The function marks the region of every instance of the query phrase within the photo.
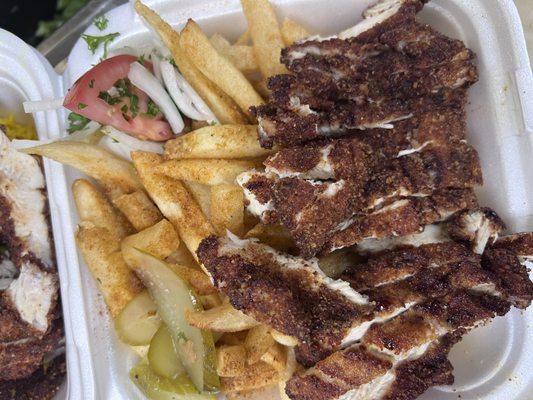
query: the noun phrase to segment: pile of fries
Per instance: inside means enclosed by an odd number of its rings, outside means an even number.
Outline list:
[[[185,309],[186,323],[212,335],[215,345],[214,352],[218,389],[231,400],[280,386],[280,396],[285,397],[284,384],[297,367],[292,348],[297,342],[272,330],[235,309],[215,288],[197,260],[196,251],[201,240],[212,234],[225,235],[227,230],[242,237],[254,237],[281,250],[290,251],[294,246],[282,227],[264,226],[245,212],[242,189],[235,184],[236,177],[244,171],[262,168],[262,162],[273,151],[260,148],[255,122],[249,111],[250,106],[262,104],[268,93],[265,82],[269,76],[287,72],[279,60],[281,48],[310,35],[303,27],[288,19],[280,25],[268,0],[242,0],[243,10],[248,22],[248,30],[233,44],[218,33],[208,38],[194,21],[190,20],[180,34],[151,9],[137,1],[134,8],[157,33],[170,51],[181,73],[209,106],[221,124],[202,127],[166,143],[164,155],[145,152],[132,152],[133,165],[93,143],[90,139],[85,142],[61,141],[27,149],[28,153],[47,157],[76,168],[93,179],[75,181],[71,188],[80,219],[76,235],[77,243],[116,324],[119,337],[132,346],[152,365],[152,357],[166,371],[181,371],[163,351],[169,333],[161,328],[161,312],[150,286],[145,291],[146,281],[136,261],[134,251],[141,251],[165,263],[179,279],[187,284],[202,305],[196,309]]]

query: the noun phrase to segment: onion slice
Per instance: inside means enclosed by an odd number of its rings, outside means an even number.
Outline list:
[[[138,139],[118,130],[111,126],[106,126],[102,128],[102,132],[106,135],[130,148],[133,152],[137,150],[157,153],[162,154],[164,150],[162,143],[151,141]]]
[[[47,100],[31,101],[27,101],[23,102],[23,108],[25,113],[32,113],[42,111],[54,110],[59,108],[63,106],[64,98],[56,98],[58,99]]]
[[[133,62],[130,66],[128,77],[130,79],[131,83],[144,92],[158,105],[171,127],[174,133],[181,133],[185,127],[184,122],[178,110],[169,95],[156,77],[138,62]]]

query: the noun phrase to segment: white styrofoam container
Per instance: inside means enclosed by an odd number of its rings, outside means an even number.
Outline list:
[[[482,204],[494,208],[504,219],[512,232],[533,230],[533,175],[529,162],[533,159],[533,79],[518,14],[511,0],[432,0],[418,17],[451,37],[460,39],[476,52],[480,81],[470,89],[470,101],[468,107],[468,138],[479,152],[486,183],[478,192]],[[128,371],[136,361],[135,354],[118,341],[103,302],[86,267],[75,246],[73,233],[77,218],[71,194],[67,189],[80,173],[52,162],[46,162],[46,168],[61,283],[66,327],[68,370],[68,398],[88,400],[99,399],[141,399],[142,395],[129,380]],[[497,318],[487,326],[474,331],[452,350],[451,359],[455,369],[456,382],[454,386],[431,389],[421,397],[426,400],[477,399],[497,400],[510,399],[533,400],[533,308],[523,312],[513,311],[503,318]],[[64,76],[57,76],[32,50],[4,32],[0,32],[0,89],[6,81],[25,81],[33,89],[16,98],[14,105],[22,98],[37,99],[58,97],[98,60],[101,54],[92,55],[81,40],[73,47]],[[246,24],[238,0],[145,0],[146,4],[152,7],[177,28],[181,28],[188,18],[195,18],[208,33],[220,32],[232,40],[245,30]],[[361,12],[374,0],[272,0],[280,17],[289,16],[319,34],[333,34],[355,24],[360,18]],[[121,32],[111,49],[148,43],[150,34],[127,3],[107,13],[109,25],[105,32]],[[41,137],[56,137],[65,125],[66,112],[36,114],[37,127]],[[95,27],[89,27],[87,34],[100,34]],[[7,97],[0,91],[0,108]],[[22,63],[23,67],[10,67],[9,62]],[[11,59],[4,63],[4,53],[10,53]]]

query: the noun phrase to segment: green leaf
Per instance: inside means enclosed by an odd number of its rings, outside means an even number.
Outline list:
[[[103,15],[96,17],[94,20],[94,25],[101,31],[105,30],[107,28],[108,24],[108,20],[106,16],[104,15]]]
[[[73,112],[71,112],[68,117],[69,125],[69,126],[67,130],[70,134],[71,133],[82,130],[85,128],[90,121],[91,120],[83,116]]]
[[[108,44],[114,40],[114,39],[120,35],[120,33],[116,32],[105,35],[101,36],[95,36],[84,34],[80,35],[86,42],[91,53],[95,54],[96,50],[102,45],[104,46],[104,52],[101,60],[106,59],[108,52]]]

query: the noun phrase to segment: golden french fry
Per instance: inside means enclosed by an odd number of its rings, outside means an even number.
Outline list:
[[[249,330],[244,343],[247,353],[247,363],[250,365],[260,361],[262,357],[271,347],[275,345],[275,341],[269,331],[270,329],[265,325],[259,325],[254,327]]]
[[[223,304],[222,300],[221,300],[219,295],[215,293],[212,294],[199,296],[200,301],[204,309],[207,310],[215,308]],[[222,333],[219,332],[220,336]]]
[[[251,117],[249,107],[263,104],[263,100],[255,90],[243,74],[227,59],[218,52],[212,45],[207,37],[193,20],[189,20],[187,24],[181,33],[180,38],[180,45],[190,59],[198,69],[236,102],[244,113]]]
[[[261,79],[257,80],[252,79],[251,82],[254,88],[263,98],[268,99],[270,95],[270,91],[267,86],[266,80],[265,79]]]
[[[244,73],[253,73],[258,71],[258,67],[253,47],[245,45],[232,45],[229,41],[219,34],[215,34],[210,39],[210,41],[213,46],[219,53],[225,57],[239,70]]]
[[[221,391],[227,393],[241,391],[246,391],[266,387],[278,383],[280,379],[280,375],[279,372],[267,363],[261,361],[249,366],[245,369],[244,374],[234,377],[221,377]]]
[[[129,194],[124,194],[113,199],[113,203],[125,216],[138,232],[154,225],[158,222],[162,220],[163,216],[159,210],[142,189]]]
[[[95,226],[89,222],[82,222],[76,234],[76,241],[86,263],[109,309],[112,316],[116,317],[129,301],[142,290],[142,285],[133,272],[127,265],[121,253],[118,240],[107,229]]]
[[[207,295],[216,294],[217,290],[212,284],[208,276],[199,269],[192,268],[181,265],[174,264],[170,264],[170,266],[176,274],[189,283],[198,295]]]
[[[234,101],[212,82],[201,73],[188,58],[179,43],[180,39],[179,34],[154,11],[137,0],[135,3],[136,10],[158,34],[165,45],[170,51],[175,62],[181,73],[206,103],[218,119],[223,124],[241,124],[246,123],[247,119]]]
[[[348,249],[341,249],[333,252],[327,255],[318,258],[319,268],[329,277],[334,278],[338,278],[347,267],[355,264],[359,262],[360,258],[353,252]]]
[[[281,26],[281,34],[285,45],[289,46],[297,42],[310,36],[310,33],[302,26],[296,22],[286,17]]]
[[[260,70],[264,78],[267,78],[276,75],[287,73],[287,69],[280,61],[281,51],[285,46],[281,34],[278,22],[274,11],[268,0],[241,0],[242,7],[247,20],[256,57]]]
[[[154,153],[136,151],[132,153],[132,159],[142,181],[149,195],[159,208],[164,216],[172,223],[177,230],[181,239],[184,241],[191,254],[196,258],[196,251],[201,241],[205,238],[215,233],[214,229],[187,190],[179,181],[155,172],[155,167],[161,163],[162,157]]]
[[[273,342],[272,346],[268,348],[266,352],[265,351],[261,357],[261,361],[268,363],[270,365],[280,373],[280,375],[284,373],[287,365],[287,353],[285,347],[277,343]]]
[[[187,189],[199,206],[205,216],[209,219],[211,215],[210,208],[211,200],[210,202],[211,191],[210,187],[206,185],[200,183],[189,181],[183,181],[183,183]]]
[[[131,247],[145,251],[160,259],[164,259],[177,250],[180,244],[180,240],[178,235],[172,224],[167,219],[162,219],[160,222],[135,234],[129,236],[123,239],[121,243],[121,247]]]
[[[250,31],[247,29],[246,31],[241,34],[237,40],[236,39],[235,45],[247,45],[250,43],[251,39],[250,35]]]
[[[259,223],[246,233],[245,238],[257,238],[261,242],[266,244],[280,251],[289,252],[296,250],[296,247],[288,230],[281,225],[267,225]]]
[[[103,187],[107,193],[113,195],[118,194],[130,193],[143,188],[130,163],[124,160],[104,149],[98,146],[80,142],[70,141],[58,141],[51,143],[21,150],[26,153],[46,157],[70,166],[79,170],[98,181]]]
[[[176,179],[195,182],[208,185],[234,184],[237,176],[246,171],[257,167],[261,164],[252,161],[242,160],[235,160],[213,159],[209,160],[201,159],[194,159],[178,160],[174,159],[163,163],[157,167],[157,171]]]
[[[246,366],[245,362],[246,360],[246,349],[241,345],[235,345],[231,346],[223,345],[217,348],[217,372],[220,377],[233,377],[241,375],[245,372]]]
[[[211,187],[211,204],[210,208],[211,214],[211,220],[216,232],[220,235],[225,235],[226,229],[237,235],[241,235],[244,229],[244,197],[242,188],[236,185],[223,184]]]
[[[168,141],[165,146],[165,153],[168,158],[177,159],[207,159],[211,158],[230,159],[253,158],[265,156],[271,154],[276,150],[265,149],[260,146],[258,139],[257,125],[223,125],[205,127]]]
[[[218,307],[205,311],[200,311],[196,312],[186,311],[186,319],[190,325],[202,329],[211,330],[217,332],[236,332],[246,330],[258,325],[258,322],[232,307],[228,302]]]
[[[217,342],[217,345],[243,345],[247,332],[248,331],[239,331],[241,332],[236,332],[224,333],[222,334]]]
[[[270,333],[276,342],[285,346],[290,347],[295,347],[299,343],[297,339],[294,337],[286,335],[276,330],[272,329],[271,328]]]
[[[281,400],[291,400],[287,395],[285,391],[287,381],[288,381],[299,368],[299,366],[296,361],[295,352],[293,348],[286,348],[286,366],[285,370],[282,374],[282,379],[279,383],[279,392]]]
[[[199,268],[199,266],[195,259],[188,249],[186,245],[181,241],[179,246],[177,250],[176,250],[165,259],[166,262],[170,264],[176,264],[188,267],[195,268]]]
[[[269,400],[278,398],[278,385],[273,384],[275,385],[271,385],[255,389],[245,390],[227,393],[226,398],[228,400]]]
[[[81,221],[91,223],[96,227],[104,228],[114,237],[119,241],[126,236],[134,232],[134,229],[124,216],[117,211],[110,203],[104,195],[89,181],[80,179],[75,181],[72,186],[72,191],[77,210]]]

